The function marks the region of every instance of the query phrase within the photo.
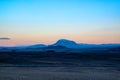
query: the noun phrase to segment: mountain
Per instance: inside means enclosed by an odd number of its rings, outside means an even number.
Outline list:
[[[63,39],[61,39],[59,40],[51,46],[63,46],[69,48],[78,48],[79,46],[77,43],[71,40]]]
[[[116,47],[120,47],[120,44],[89,44],[81,43],[79,44],[74,41],[65,39],[61,39],[59,40],[51,46],[63,46],[67,48],[79,49],[80,48],[109,48]]]

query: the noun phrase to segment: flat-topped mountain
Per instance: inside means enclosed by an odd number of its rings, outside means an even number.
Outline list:
[[[52,45],[55,46],[63,46],[69,48],[75,48],[79,47],[77,43],[74,41],[65,39],[61,39],[59,40],[54,44]]]

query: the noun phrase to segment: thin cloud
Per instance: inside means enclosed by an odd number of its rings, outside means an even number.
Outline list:
[[[10,38],[2,37],[4,38],[0,38],[0,40],[10,40]]]

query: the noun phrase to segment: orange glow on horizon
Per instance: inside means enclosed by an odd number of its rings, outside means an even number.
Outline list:
[[[25,45],[40,44],[46,44],[46,45],[55,43],[56,41],[62,38],[75,41],[75,42],[80,43],[88,43],[93,44],[91,43],[95,44],[110,43],[120,43],[120,38],[117,38],[116,40],[116,36],[103,36],[105,37],[95,36],[97,35],[87,37],[88,35],[84,37],[85,36],[80,36],[80,38],[77,34],[76,36],[72,37],[74,36],[62,36],[64,37],[58,36],[53,37],[47,36],[43,36],[38,38],[38,36],[33,36],[35,37],[31,36],[32,37],[28,36],[27,37],[25,36],[21,36],[17,37],[13,36],[15,37],[10,40],[6,40],[2,41],[1,39],[0,44],[1,46],[5,45],[3,46],[10,46],[21,45]]]

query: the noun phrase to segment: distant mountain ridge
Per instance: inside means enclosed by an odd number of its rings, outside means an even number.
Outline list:
[[[66,39],[59,39],[59,40],[55,42],[56,43],[49,45],[39,44],[24,46],[19,47],[21,46],[18,47],[18,46],[11,47],[14,48],[34,48],[32,49],[37,48],[35,49],[42,48],[58,48],[56,49],[61,48],[70,48],[74,49],[85,48],[99,48],[112,47],[120,47],[120,44],[88,44],[80,43],[80,44],[75,42],[75,41],[70,40]],[[0,49],[5,48],[5,47],[0,46]],[[8,46],[8,48],[9,48],[9,47]]]
[[[34,45],[28,46],[28,48],[39,48],[46,47],[46,45],[42,44],[36,44]]]

